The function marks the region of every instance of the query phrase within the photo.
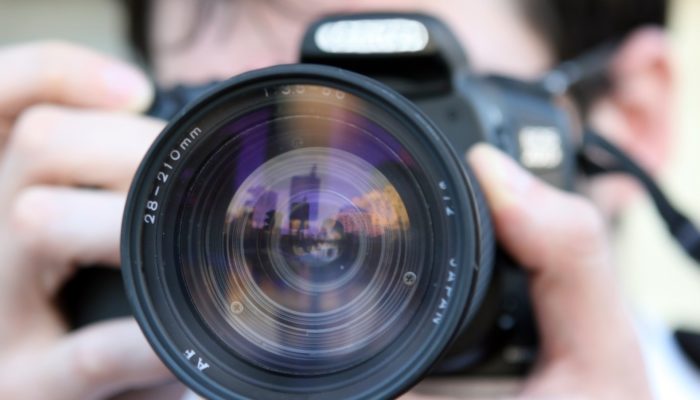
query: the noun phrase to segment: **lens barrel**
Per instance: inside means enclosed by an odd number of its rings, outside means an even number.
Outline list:
[[[187,385],[206,398],[391,398],[407,390],[429,371],[464,327],[486,289],[490,277],[493,242],[487,212],[467,168],[444,137],[412,103],[374,80],[341,69],[312,65],[284,65],[251,72],[227,81],[178,114],[155,141],[137,172],[127,202],[122,231],[123,274],[133,311],[149,342],[168,367]]]

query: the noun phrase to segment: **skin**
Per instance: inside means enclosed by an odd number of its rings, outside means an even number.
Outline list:
[[[182,391],[150,349],[134,321],[128,319],[105,322],[70,333],[51,301],[57,290],[78,267],[94,264],[119,265],[120,220],[127,189],[138,163],[164,123],[141,115],[152,97],[151,88],[142,72],[121,62],[67,43],[43,42],[0,48],[0,221],[0,397],[35,399],[98,399],[123,393],[140,398],[172,398]],[[541,363],[523,385],[519,398],[650,398],[642,357],[630,318],[616,282],[604,213],[612,213],[629,190],[618,180],[597,181],[590,190],[598,205],[580,196],[564,193],[539,181],[491,146],[478,145],[466,156],[486,194],[500,243],[530,272],[530,287],[542,340]],[[261,2],[241,1],[234,8],[221,10],[189,46],[173,50],[172,43],[182,36],[192,14],[193,0],[157,1],[153,37],[156,50],[154,66],[156,79],[162,84],[202,82],[281,62],[294,62],[298,40],[307,22],[328,12],[386,9],[430,12],[445,19],[460,36],[477,70],[533,78],[553,62],[546,43],[525,21],[511,1],[446,0],[418,1],[320,1],[285,12]],[[671,129],[672,68],[664,32],[647,27],[629,35],[611,67],[616,88],[595,104],[590,121],[654,171],[665,161]]]

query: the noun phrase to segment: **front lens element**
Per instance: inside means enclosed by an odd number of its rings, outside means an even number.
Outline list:
[[[181,229],[182,273],[192,300],[206,325],[230,348],[257,366],[289,374],[324,374],[360,363],[383,349],[401,333],[413,317],[424,286],[418,282],[430,272],[424,270],[431,241],[425,229],[429,225],[422,194],[410,165],[412,161],[405,149],[380,126],[362,116],[363,102],[343,92],[343,103],[353,108],[338,108],[338,100],[324,101],[325,86],[295,86],[294,91],[319,95],[293,98],[230,121],[219,131],[230,137],[211,154],[195,177],[184,212]]]

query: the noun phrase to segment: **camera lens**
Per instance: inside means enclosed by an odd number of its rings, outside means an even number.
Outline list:
[[[290,116],[274,117],[241,132],[214,153],[193,180],[193,186],[185,200],[193,204],[182,213],[180,229],[180,253],[183,257],[182,274],[192,301],[205,324],[224,342],[254,364],[288,374],[324,374],[356,364],[393,341],[405,328],[426,285],[417,280],[429,275],[425,262],[433,247],[425,234],[410,225],[424,226],[429,223],[420,189],[413,185],[410,169],[393,149],[381,139],[382,132],[348,122],[350,115],[314,116],[294,114]],[[403,275],[417,277],[407,284]],[[320,88],[305,86],[304,90],[316,90]]]
[[[484,221],[465,171],[444,140],[409,103],[371,80],[336,69],[313,66],[285,66],[254,72],[232,80],[177,117],[155,143],[138,172],[128,202],[123,231],[124,275],[135,313],[151,344],[174,372],[197,392],[212,398],[302,398],[321,393],[342,398],[395,396],[426,373],[458,332],[489,274],[490,241],[483,238]]]

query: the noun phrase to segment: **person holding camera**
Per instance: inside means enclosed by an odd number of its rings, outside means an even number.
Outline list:
[[[184,392],[155,355],[133,319],[117,319],[70,331],[53,301],[64,283],[81,267],[97,264],[118,267],[120,225],[126,194],[140,160],[165,123],[143,115],[153,98],[153,89],[146,75],[135,67],[72,44],[57,42],[18,44],[0,50],[0,230],[0,394],[3,398],[51,399],[90,399],[114,397],[171,398]],[[313,6],[301,1],[152,0],[124,2],[131,19],[131,40],[152,71],[157,85],[200,84],[270,65],[297,62],[297,47],[306,26],[318,17],[332,13],[370,11],[420,11],[443,19],[459,37],[477,72],[496,73],[525,79],[537,77],[562,60],[567,60],[608,41],[620,40],[609,70],[610,84],[587,100],[587,121],[640,161],[651,172],[663,167],[672,137],[671,114],[673,87],[670,49],[664,28],[666,1],[559,1],[555,0],[499,1],[339,1],[313,0]],[[526,271],[541,340],[539,363],[514,396],[521,398],[652,398],[652,391],[630,313],[617,285],[609,238],[609,222],[636,190],[627,179],[616,177],[595,178],[586,197],[557,190],[531,175],[510,158],[489,145],[478,144],[465,155],[484,190],[499,242]]]

